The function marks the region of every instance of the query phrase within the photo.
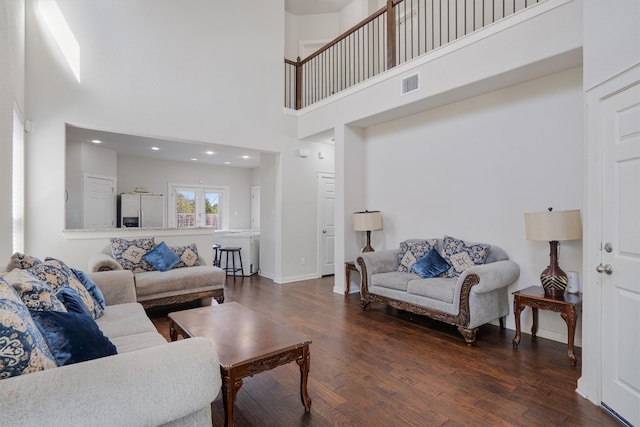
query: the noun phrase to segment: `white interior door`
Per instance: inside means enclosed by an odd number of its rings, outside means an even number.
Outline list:
[[[334,246],[335,242],[335,178],[333,174],[318,174],[318,201],[319,247],[319,271],[322,276],[334,274],[335,258]]]
[[[602,403],[612,409],[632,425],[640,426],[640,183],[640,81],[635,84],[607,98],[602,101],[603,158],[602,261],[598,270],[601,274],[602,294],[602,346],[603,350],[602,369]]]
[[[83,174],[83,209],[82,213],[83,223],[83,228],[116,228],[116,196],[115,192],[116,184],[116,177]]]

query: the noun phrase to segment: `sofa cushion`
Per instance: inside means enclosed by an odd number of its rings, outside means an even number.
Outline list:
[[[412,266],[412,271],[419,275],[422,278],[431,278],[436,277],[448,270],[451,266],[440,255],[435,247],[431,249]]]
[[[56,362],[47,345],[42,335],[34,323],[28,309],[22,301],[14,288],[0,277],[0,380],[56,367]]]
[[[447,303],[453,303],[454,296],[457,282],[457,278],[430,278],[428,279],[418,279],[410,281],[407,286],[407,293],[421,296]]]
[[[180,260],[174,267],[175,268],[193,267],[197,265],[199,256],[196,244],[194,243],[188,245],[182,246],[174,246],[170,249],[177,255]]]
[[[117,338],[119,337],[157,331],[153,324],[146,314],[142,306],[138,303],[126,303],[122,304],[112,305],[106,307],[104,316],[96,321],[102,332],[117,346]]]
[[[152,250],[143,256],[143,259],[153,266],[154,269],[158,271],[168,271],[178,264],[182,260],[166,245],[167,244],[163,241]]]
[[[42,334],[58,365],[62,366],[117,354],[116,348],[101,332],[91,315],[70,312],[37,311],[30,310],[31,316]]]
[[[466,270],[476,265],[480,265],[485,263],[489,251],[490,245],[481,243],[472,243],[449,236],[445,236],[443,240],[443,258],[452,266],[445,274],[448,278],[457,277]]]
[[[113,344],[117,347],[119,353],[126,353],[160,345],[166,345],[167,341],[162,335],[157,332],[145,332],[143,333],[120,336],[112,339]]]
[[[414,263],[423,256],[431,249],[437,246],[437,239],[431,239],[427,240],[419,239],[409,239],[400,243],[399,262],[398,271],[403,272],[411,272],[411,268]]]
[[[130,270],[135,273],[153,270],[153,267],[142,257],[149,252],[155,247],[154,238],[142,238],[130,240],[119,238],[114,238],[110,239],[113,258],[125,269]]]
[[[371,275],[371,282],[370,286],[376,286],[384,288],[405,291],[407,290],[407,285],[409,281],[417,279],[419,277],[415,274],[411,273],[395,272],[388,272],[384,273],[379,273]]]
[[[14,269],[14,268],[23,269],[29,268],[41,262],[41,260],[35,257],[24,254],[16,252],[11,256],[10,260],[5,269],[5,271],[10,271]]]
[[[66,309],[60,300],[55,296],[53,291],[47,284],[36,278],[24,270],[15,269],[10,272],[1,274],[2,278],[14,288],[22,300],[29,309],[38,310],[66,311]]]

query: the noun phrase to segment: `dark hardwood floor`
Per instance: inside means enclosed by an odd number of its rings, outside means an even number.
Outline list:
[[[280,285],[266,279],[255,276],[250,278],[228,279],[225,288],[225,301],[235,301],[311,339],[311,365],[308,388],[312,400],[311,413],[305,413],[299,394],[300,373],[296,364],[289,364],[246,379],[237,396],[234,414],[237,426],[542,426],[557,425],[580,426],[617,426],[617,422],[601,409],[575,393],[576,383],[581,374],[581,348],[577,349],[578,367],[571,367],[568,362],[566,344],[524,334],[518,350],[512,348],[513,330],[500,330],[497,326],[487,325],[480,328],[475,346],[468,347],[455,327],[372,303],[366,311],[360,310],[358,293],[346,297],[332,292],[333,277]],[[158,330],[169,340],[167,313],[190,307],[175,306],[148,312]],[[223,403],[219,396],[212,406],[214,426],[224,425]]]

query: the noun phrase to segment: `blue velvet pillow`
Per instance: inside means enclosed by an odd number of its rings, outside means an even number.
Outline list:
[[[167,271],[171,269],[180,262],[180,259],[163,241],[152,250],[142,257],[145,261],[152,265],[157,271]]]
[[[104,311],[106,305],[105,300],[103,294],[97,285],[91,279],[85,272],[72,268],[73,272],[77,278],[87,290],[90,294],[94,300],[99,306]]]
[[[101,331],[91,315],[69,312],[38,311],[30,310],[30,314],[45,340],[58,365],[62,366],[117,354],[117,349]]]
[[[438,252],[435,248],[432,248],[422,257],[413,264],[412,270],[422,278],[431,278],[439,276],[442,273],[446,271],[451,267],[447,262]]]
[[[66,287],[61,290],[55,295],[62,303],[69,312],[73,312],[83,314],[91,315],[91,313],[85,304],[80,296],[72,287]]]

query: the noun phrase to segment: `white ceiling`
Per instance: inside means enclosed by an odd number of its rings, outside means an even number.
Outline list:
[[[232,167],[253,168],[260,166],[260,151],[229,146],[185,141],[175,141],[164,139],[127,135],[67,126],[67,141],[72,142],[92,143],[95,138],[101,142],[98,146],[116,151],[120,155],[171,161],[175,161]],[[152,150],[151,147],[156,147],[160,150]],[[206,153],[211,150],[213,154]],[[249,156],[247,159],[242,156]]]
[[[310,15],[328,13],[334,13],[338,12],[353,1],[351,0],[285,0],[285,10],[290,13],[296,15]]]

